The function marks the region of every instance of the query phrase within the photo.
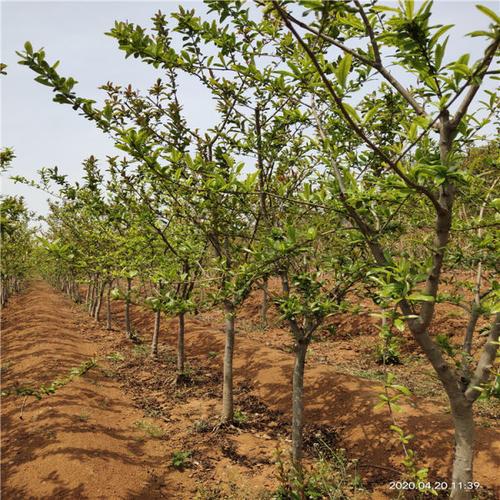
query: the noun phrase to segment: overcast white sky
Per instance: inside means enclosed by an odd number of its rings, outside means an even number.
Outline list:
[[[35,48],[44,47],[49,61],[61,60],[60,73],[78,79],[77,94],[96,99],[103,93],[97,88],[107,81],[135,86],[145,89],[153,82],[157,73],[151,68],[132,58],[125,60],[114,39],[104,35],[112,26],[115,20],[127,20],[149,27],[151,17],[159,8],[166,14],[177,9],[180,3],[189,8],[205,10],[202,2],[152,1],[42,1],[1,0],[1,61],[8,65],[8,75],[0,77],[1,93],[1,112],[0,145],[15,148],[16,158],[8,174],[36,178],[36,171],[42,167],[56,165],[73,179],[80,178],[81,162],[91,154],[104,159],[106,155],[115,153],[111,141],[86,120],[74,112],[71,107],[52,103],[51,89],[33,81],[34,74],[28,69],[17,64],[16,50],[21,50],[25,41],[30,40]],[[433,9],[435,23],[456,24],[450,36],[449,49],[455,55],[469,52],[473,60],[480,57],[486,44],[484,39],[463,37],[468,31],[487,28],[488,18],[475,8],[476,1],[438,0]],[[212,123],[210,116],[213,112],[202,89],[189,80],[183,84],[185,113],[190,121],[204,127]],[[30,209],[40,213],[47,212],[46,194],[26,186],[13,184],[4,174],[2,194],[23,194]],[[481,1],[481,3],[498,12],[500,2]]]

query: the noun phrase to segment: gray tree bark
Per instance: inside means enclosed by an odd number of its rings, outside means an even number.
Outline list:
[[[111,330],[112,328],[112,323],[111,302],[111,296],[112,284],[112,280],[108,282],[108,285],[106,299],[106,326],[107,330]]]
[[[303,422],[304,404],[303,399],[305,363],[308,344],[305,340],[297,341],[295,355],[295,361],[293,373],[292,402],[292,461],[295,468],[300,471],[301,467],[301,463],[303,456]]]
[[[185,313],[180,313],[178,317],[179,324],[178,325],[178,334],[177,357],[177,370],[180,375],[184,372],[185,354]]]
[[[472,404],[464,399],[462,401],[454,400],[451,403],[451,407],[455,432],[455,448],[452,472],[452,481],[450,497],[455,500],[468,500],[472,498],[473,490],[468,488],[473,479],[473,462],[474,440],[474,425]]]
[[[224,423],[228,423],[232,422],[234,414],[233,401],[233,360],[234,348],[235,326],[235,306],[230,302],[225,302],[224,307],[226,324],[225,331],[226,337],[225,342],[225,346],[223,372],[223,409],[222,420]]]
[[[161,312],[162,311],[159,310],[155,311],[154,328],[152,339],[151,347],[151,351],[150,355],[153,357],[156,357],[158,352],[158,343],[160,326]]]
[[[127,278],[127,291],[125,307],[125,317],[126,335],[129,340],[132,336],[132,331],[130,313],[130,297],[132,285],[132,280],[131,278]]]

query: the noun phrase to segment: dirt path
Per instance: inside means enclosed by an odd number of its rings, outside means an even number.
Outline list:
[[[165,461],[165,443],[152,440],[141,440],[141,432],[134,425],[144,417],[141,412],[133,408],[130,399],[121,391],[116,382],[110,380],[98,369],[91,369],[85,376],[79,377],[53,394],[38,401],[33,397],[9,396],[2,399],[2,497],[6,499],[50,498],[100,498],[104,499],[141,498],[163,498],[155,484],[158,470]],[[2,374],[4,390],[19,386],[38,387],[65,376],[71,368],[76,367],[95,355],[95,346],[92,342],[92,325],[82,312],[76,311],[64,297],[55,293],[44,282],[35,282],[27,291],[12,301],[4,312],[2,334]]]

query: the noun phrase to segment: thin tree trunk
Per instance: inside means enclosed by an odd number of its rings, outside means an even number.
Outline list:
[[[267,320],[268,309],[269,305],[268,296],[268,279],[266,278],[265,277],[262,292],[261,318],[261,325],[263,329],[266,329],[268,325]]]
[[[224,423],[228,423],[232,422],[234,413],[233,402],[233,358],[234,348],[235,326],[235,308],[233,304],[227,301],[224,305],[226,326],[225,331],[226,334],[223,373],[223,411],[222,420]]]
[[[131,278],[127,278],[127,291],[125,309],[125,317],[126,335],[129,340],[132,336],[132,332],[130,314],[130,296],[132,284],[132,280]]]
[[[81,298],[80,287],[77,281],[74,281],[74,299],[77,304],[81,303]]]
[[[472,406],[471,402],[463,402],[453,403],[451,405],[455,431],[455,450],[452,474],[452,487],[450,497],[455,500],[468,500],[472,498],[473,489],[467,489],[473,480],[473,463],[474,441],[474,424]]]
[[[292,402],[292,461],[294,466],[300,471],[303,454],[303,417],[304,405],[303,396],[305,363],[308,344],[305,340],[297,341],[295,356],[295,361],[293,373]]]
[[[178,335],[177,358],[177,370],[180,375],[184,372],[185,350],[184,334],[185,334],[185,313],[180,313],[178,317],[179,322],[178,327]],[[233,328],[234,331],[234,325]]]
[[[4,306],[7,304],[8,298],[7,288],[5,280],[2,280],[1,300],[1,305]]]
[[[158,342],[160,326],[161,310],[155,311],[154,329],[152,338],[151,351],[151,355],[152,357],[156,357],[158,350]]]
[[[97,277],[96,280],[94,287],[94,290],[90,312],[90,317],[95,318],[97,308],[98,304],[100,289],[99,281]]]
[[[112,328],[112,323],[111,302],[111,296],[112,284],[112,280],[108,282],[108,285],[106,299],[107,306],[106,315],[106,326],[107,330],[111,330]]]
[[[93,304],[94,304],[95,290],[95,282],[92,280],[89,285],[90,287],[89,298],[88,307],[88,311],[90,315],[92,314]]]
[[[90,290],[91,284],[89,281],[89,283],[86,290],[85,297],[85,304],[87,304],[87,306],[89,301],[90,295]]]
[[[100,318],[100,314],[102,303],[102,301],[105,285],[104,281],[99,287],[98,285],[97,301],[95,309],[94,318],[97,322],[98,322]]]

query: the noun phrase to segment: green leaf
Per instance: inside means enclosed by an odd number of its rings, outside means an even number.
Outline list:
[[[414,0],[406,0],[404,3],[406,13],[405,11],[405,13],[408,19],[412,19],[413,18],[414,8]]]
[[[372,8],[373,11],[378,12],[394,12],[398,13],[400,11],[396,8],[383,5],[374,5]]]
[[[391,387],[394,389],[407,396],[411,396],[411,392],[406,386],[400,385],[392,385]]]
[[[436,69],[440,70],[442,63],[446,47],[449,37],[447,37],[445,41],[441,44],[437,44],[436,46],[435,53],[435,61]]]
[[[437,30],[432,37],[429,44],[431,48],[435,45],[441,36],[447,31],[455,25],[444,25]]]
[[[404,321],[398,318],[394,320],[394,327],[398,330],[402,332],[403,330],[404,332],[405,325]]]
[[[33,49],[32,44],[28,41],[26,41],[24,45],[25,51],[28,53],[26,54],[32,55],[33,53]]]
[[[350,105],[344,102],[343,105],[343,106],[346,111],[350,116],[353,120],[359,123],[360,122],[360,118],[356,110]]]
[[[308,239],[310,239],[312,240],[316,238],[317,234],[317,232],[316,228],[312,227],[310,227],[309,229],[308,227],[307,235]]]
[[[344,89],[347,81],[347,77],[351,69],[352,61],[352,57],[350,54],[346,54],[341,60],[338,65],[335,71],[336,76],[339,83]]]
[[[368,110],[364,116],[363,124],[365,124],[369,122],[376,114],[379,110],[381,106],[379,105],[375,105]]]
[[[490,32],[479,30],[475,31],[474,31],[467,34],[467,36],[474,37],[485,37],[494,38],[494,34]]]
[[[395,425],[390,425],[390,427],[389,428],[401,436],[405,435],[404,434],[404,432],[399,426]]]
[[[311,9],[315,10],[320,9],[323,7],[323,0],[300,0],[300,5],[301,5],[307,9]]]
[[[434,302],[434,297],[417,292],[415,292],[408,296],[407,299],[413,301],[417,301]]]
[[[496,23],[494,24],[500,25],[500,17],[493,11],[487,7],[483,5],[476,5],[476,8],[489,17]]]

